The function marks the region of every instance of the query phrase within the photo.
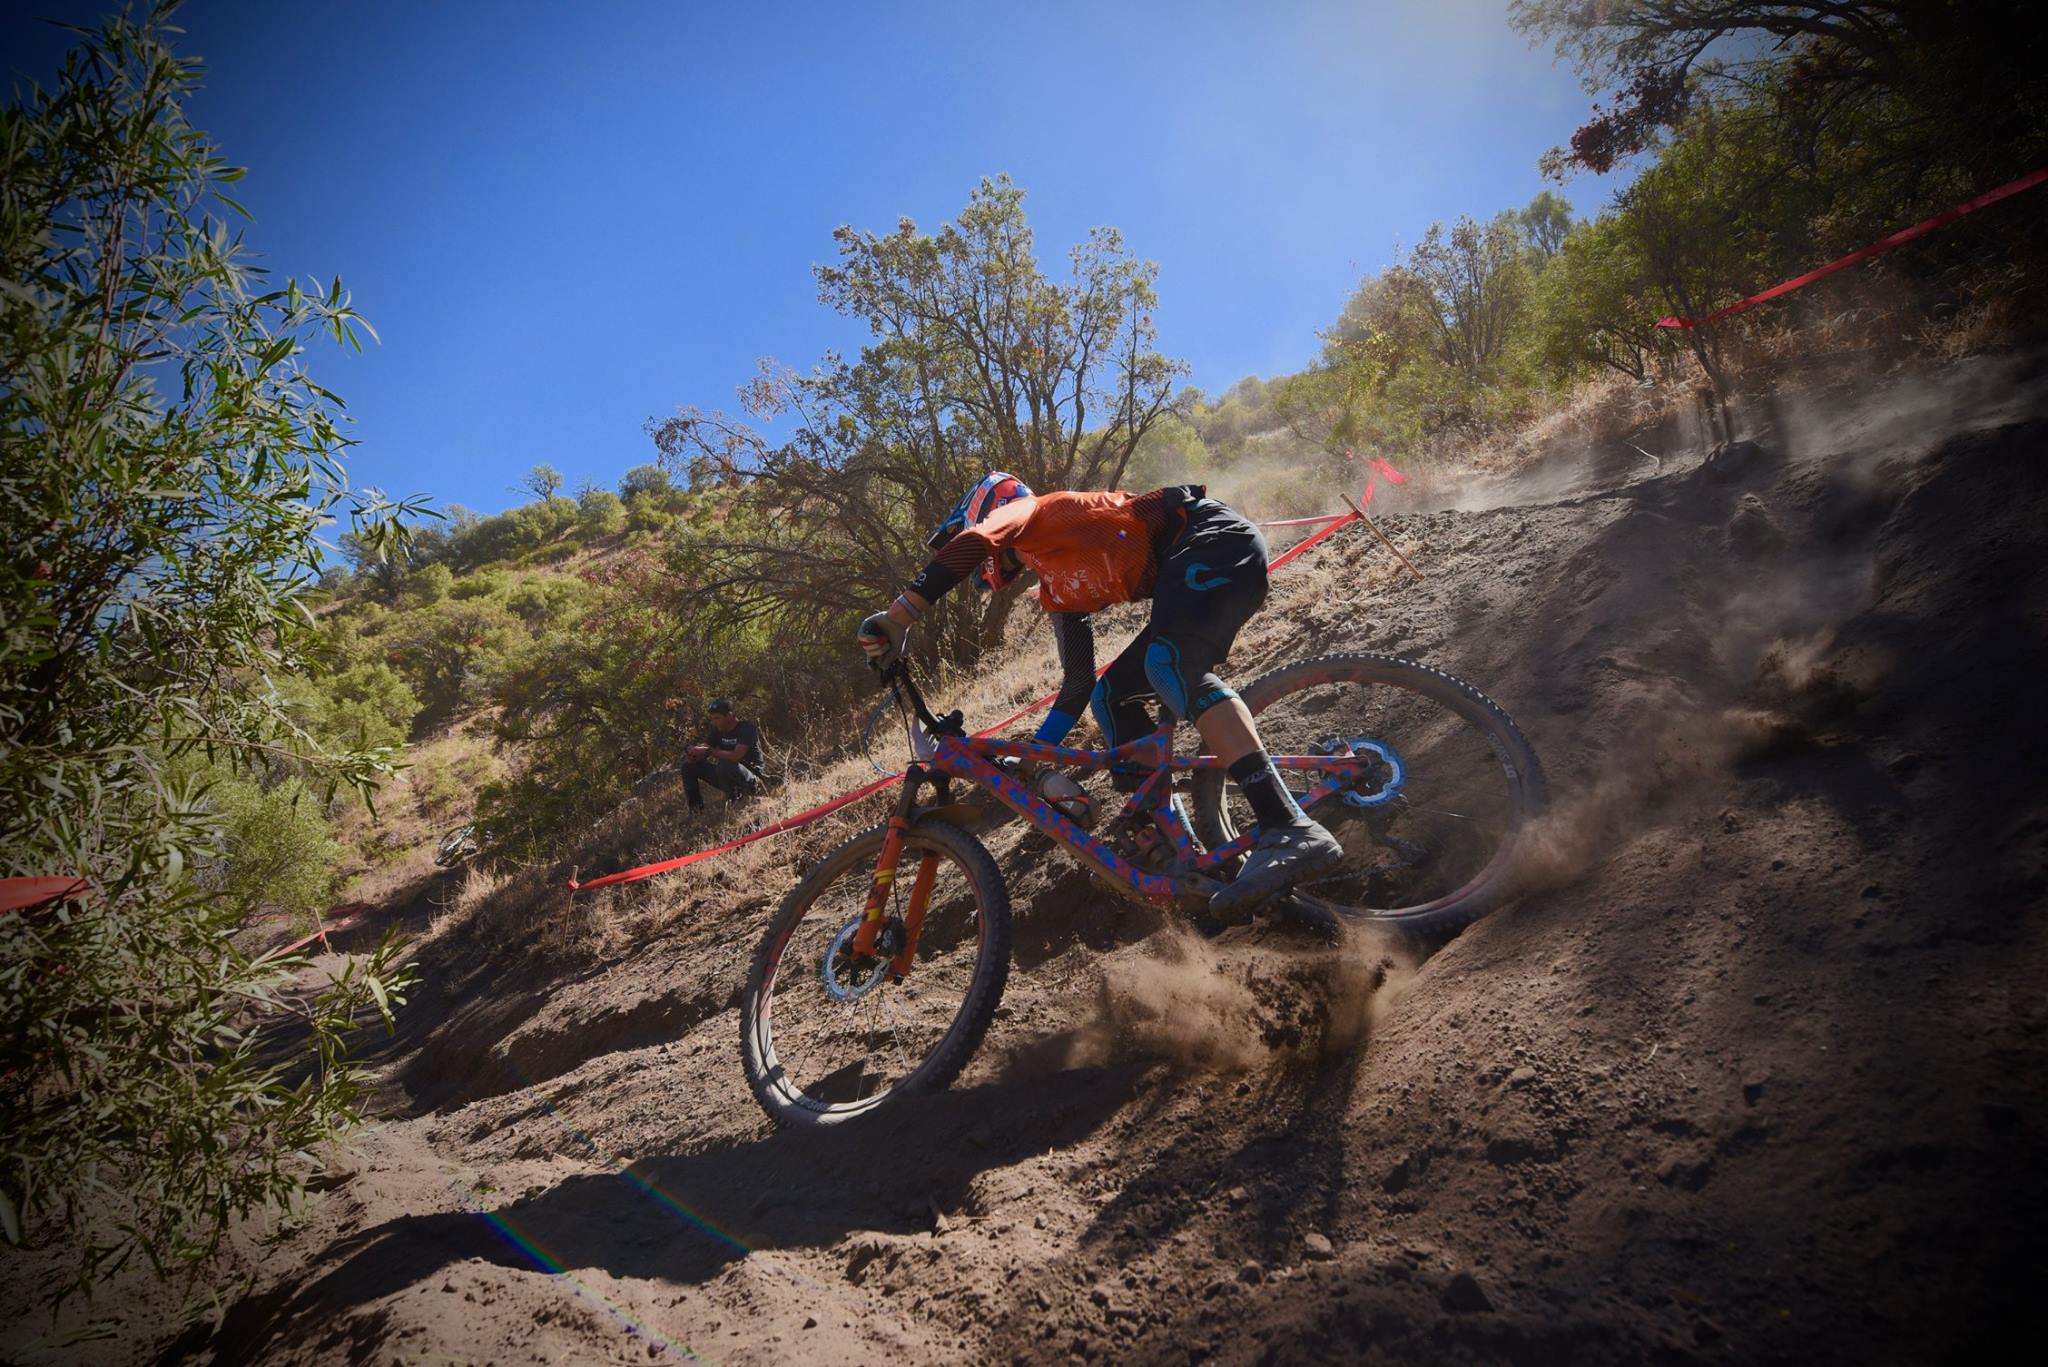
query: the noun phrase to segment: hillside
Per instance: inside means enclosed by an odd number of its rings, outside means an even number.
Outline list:
[[[572,909],[541,870],[474,888],[422,946],[426,986],[380,1059],[386,1115],[306,1222],[240,1254],[254,1285],[180,1350],[215,1362],[1080,1359],[1290,1361],[1304,1354],[1465,1361],[1924,1360],[2002,1341],[2043,1250],[2044,948],[2037,913],[2048,872],[2048,785],[2028,763],[2048,739],[2031,697],[2048,615],[2038,532],[2048,508],[2043,356],[1982,358],[1852,392],[1784,398],[1747,444],[1563,450],[1512,477],[1436,490],[1382,525],[1429,577],[1397,578],[1369,537],[1344,533],[1283,577],[1231,663],[1238,678],[1311,651],[1377,650],[1419,657],[1477,682],[1518,716],[1552,774],[1543,887],[1428,957],[1360,936],[1333,956],[1275,927],[1215,945],[1103,897],[1077,868],[1011,829],[991,839],[1018,907],[1017,966],[990,1042],[955,1089],[880,1125],[822,1137],[770,1133],[740,1078],[732,994],[787,869],[875,810]],[[570,923],[611,926],[572,961],[539,950]],[[131,1308],[127,1352],[139,1362],[162,1346],[156,1320]],[[1030,676],[969,697],[970,718],[1028,693]],[[586,858],[634,842],[598,830]]]

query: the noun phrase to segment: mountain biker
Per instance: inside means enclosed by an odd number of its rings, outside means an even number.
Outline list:
[[[1272,896],[1339,861],[1340,843],[1303,812],[1266,754],[1248,709],[1213,670],[1267,594],[1267,547],[1257,527],[1194,484],[1134,495],[1126,492],[1058,492],[1039,496],[1010,474],[995,470],[968,491],[927,541],[935,556],[888,608],[863,620],[858,639],[871,660],[886,665],[901,657],[908,629],[945,593],[971,574],[985,591],[1002,588],[1028,567],[1040,576],[1040,605],[1054,615],[1064,686],[1035,739],[1058,744],[1076,723],[1084,699],[1110,748],[1140,738],[1154,726],[1146,701],[1158,697],[1177,719],[1192,722],[1254,811],[1261,834],[1236,879],[1211,897],[1210,910],[1221,921],[1243,920]],[[1151,599],[1150,620],[1096,682],[1091,613],[1115,603]],[[1113,775],[1121,789],[1135,786],[1134,775]]]

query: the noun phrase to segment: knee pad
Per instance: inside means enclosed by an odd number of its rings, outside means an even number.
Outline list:
[[[1171,641],[1160,639],[1149,643],[1144,658],[1145,674],[1159,699],[1181,720],[1191,720],[1189,709],[1190,699],[1186,680],[1182,672],[1180,649]]]
[[[1163,702],[1183,721],[1193,721],[1211,707],[1237,696],[1237,692],[1208,668],[1200,668],[1192,680],[1188,676],[1188,664],[1174,642],[1162,639],[1145,648],[1145,675]]]
[[[1188,676],[1188,666],[1179,647],[1171,640],[1159,639],[1149,645],[1145,659],[1147,677],[1159,696],[1181,721],[1192,723],[1211,706],[1239,696],[1209,668],[1201,667],[1191,680]]]
[[[1099,728],[1106,744],[1113,749],[1118,742],[1114,720],[1114,709],[1109,697],[1109,686],[1106,676],[1097,682],[1089,698],[1089,709]]]

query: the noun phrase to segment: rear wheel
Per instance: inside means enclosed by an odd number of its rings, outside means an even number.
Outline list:
[[[1417,935],[1446,936],[1502,904],[1515,894],[1514,872],[1528,823],[1542,807],[1546,790],[1539,762],[1512,719],[1476,688],[1440,671],[1396,657],[1360,655],[1317,658],[1290,665],[1260,678],[1242,692],[1269,754],[1365,755],[1369,761],[1344,789],[1308,809],[1346,848],[1340,866],[1295,888],[1294,900],[1347,919],[1377,921]],[[1248,807],[1219,770],[1202,770],[1194,784],[1196,832],[1212,850],[1254,824]],[[1282,775],[1299,798],[1325,779],[1322,770],[1292,770]]]
[[[742,1051],[749,1087],[778,1124],[821,1127],[861,1117],[906,1095],[942,1090],[956,1078],[984,1037],[1006,984],[1011,940],[1010,904],[999,869],[975,837],[943,821],[925,819],[906,834],[875,956],[855,956],[852,944],[887,833],[885,825],[865,830],[825,857],[783,901],[755,956],[741,1007]],[[889,968],[905,941],[911,895],[924,865],[930,865],[930,893],[910,972],[899,982]]]

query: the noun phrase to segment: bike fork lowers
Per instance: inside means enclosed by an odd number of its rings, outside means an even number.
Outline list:
[[[876,943],[885,919],[884,914],[895,882],[905,837],[910,830],[917,789],[924,775],[914,770],[907,776],[895,810],[892,814],[861,919],[850,948],[856,955],[871,956],[876,952]],[[929,853],[920,858],[903,924],[904,941],[890,963],[889,977],[899,982],[909,973],[937,869],[938,855]]]

